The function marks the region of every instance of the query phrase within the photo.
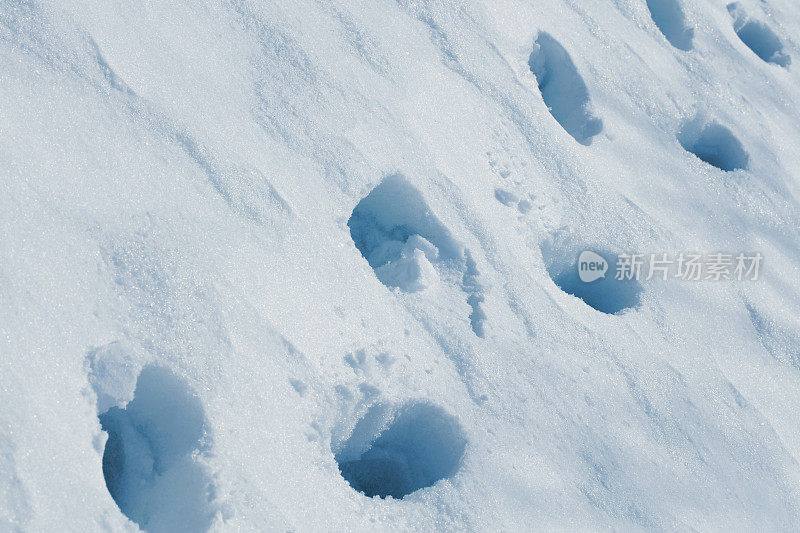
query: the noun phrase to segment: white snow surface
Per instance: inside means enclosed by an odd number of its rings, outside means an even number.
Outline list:
[[[795,0],[687,1],[679,0],[320,0],[78,1],[8,0],[0,1],[0,531],[149,531],[602,530],[797,531],[800,526],[800,15]],[[742,282],[642,282],[618,314],[600,312],[557,286],[553,269],[586,248],[610,252],[762,252],[762,279]],[[382,464],[396,469],[384,479],[370,474]]]

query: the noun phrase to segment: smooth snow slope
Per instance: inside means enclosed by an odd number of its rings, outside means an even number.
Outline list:
[[[4,0],[0,10],[0,531],[136,530],[135,521],[148,530],[432,530],[631,529],[787,531],[800,529],[800,79],[800,15],[793,0],[743,0],[732,6],[709,0],[294,1],[224,0],[161,2]],[[641,282],[619,314],[605,314],[559,288],[559,269],[586,248],[609,252],[762,252],[765,270],[759,282]]]

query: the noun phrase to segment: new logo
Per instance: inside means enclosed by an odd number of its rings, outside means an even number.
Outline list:
[[[578,262],[578,273],[579,277],[582,282],[589,283],[605,277],[609,267],[607,261],[601,255],[589,250],[585,250],[579,255]]]

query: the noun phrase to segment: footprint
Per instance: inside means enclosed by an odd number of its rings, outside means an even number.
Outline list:
[[[521,199],[517,205],[518,211],[522,214],[526,214],[530,212],[533,207],[533,205],[531,201],[527,199]]]
[[[734,30],[745,45],[765,62],[776,64],[785,68],[791,64],[791,56],[784,50],[784,46],[781,40],[771,28],[764,22],[750,18],[738,2],[733,2],[726,7],[734,20]]]
[[[591,110],[591,104],[588,90],[584,81],[578,72],[570,56],[560,43],[546,32],[540,32],[529,59],[529,66],[536,79],[543,98],[552,115],[570,135],[583,145],[590,145],[594,136],[600,133],[603,128],[602,120],[594,116]]]
[[[557,235],[550,241],[542,245],[542,253],[547,271],[553,282],[564,292],[580,299],[595,310],[608,314],[618,314],[630,309],[635,309],[640,305],[643,288],[638,279],[620,280],[614,279],[619,258],[616,254],[596,246],[579,246],[574,240]],[[608,269],[604,277],[588,282],[581,281],[578,271],[579,255],[585,250],[591,250],[601,256],[607,263]]]
[[[468,250],[453,238],[449,230],[432,214],[420,192],[401,175],[395,174],[386,178],[358,203],[349,219],[348,224],[353,242],[384,285],[409,293],[417,293],[442,284],[454,286],[465,293],[472,311],[471,320],[473,331],[479,336],[483,336],[485,316],[480,308],[483,298],[483,287],[480,282],[477,268]]]
[[[300,379],[290,378],[289,382],[293,389],[302,397],[304,397],[309,387]]]
[[[455,418],[439,407],[427,402],[410,402],[396,408],[388,407],[383,404],[374,405],[359,421],[350,436],[334,454],[341,474],[352,488],[368,497],[392,498],[400,499],[419,490],[432,486],[441,480],[453,478],[459,470],[465,453],[467,441],[461,426]]]
[[[484,292],[484,288],[480,280],[480,273],[477,268],[477,265],[467,249],[465,255],[466,268],[462,278],[462,283],[463,289],[468,293],[467,302],[471,309],[469,317],[471,328],[476,335],[481,338],[485,338],[486,331],[485,327],[487,316],[483,308],[483,304],[485,300]]]
[[[361,348],[346,354],[343,359],[345,364],[351,368],[355,373],[364,377],[370,378],[381,372],[388,372],[397,360],[397,357],[393,356],[388,352],[377,347]]]
[[[530,200],[524,198],[520,199],[514,192],[499,188],[495,188],[495,199],[505,206],[515,208],[522,214],[528,213],[534,207]]]
[[[693,46],[694,29],[687,25],[685,13],[679,1],[680,0],[647,0],[647,6],[654,22],[666,39],[676,48],[685,51],[692,50]]]
[[[102,460],[102,469],[108,490],[122,512],[142,529],[150,532],[167,531],[203,531],[208,529],[216,512],[212,503],[213,489],[209,474],[195,457],[206,449],[206,423],[204,411],[198,399],[187,385],[165,368],[147,365],[139,374],[133,398],[124,408],[112,407],[99,416],[101,427],[109,434]]]
[[[510,191],[496,187],[495,192],[495,197],[499,202],[508,207],[512,207],[516,206],[519,202],[519,197],[514,193]]]
[[[501,163],[499,159],[491,151],[486,153],[489,159],[489,165],[493,172],[494,172],[501,178],[505,180],[509,178],[512,172],[507,163]]]
[[[749,156],[742,144],[731,131],[731,130],[715,121],[709,121],[702,117],[697,117],[694,119],[686,122],[677,136],[678,141],[685,150],[693,154],[704,162],[722,170],[728,172],[740,169],[747,169],[749,162]]]

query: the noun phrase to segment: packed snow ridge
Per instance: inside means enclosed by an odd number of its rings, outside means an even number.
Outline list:
[[[434,1],[214,0],[194,4],[159,2],[13,0],[0,9],[0,531],[597,531],[800,531],[800,79],[797,71],[800,19],[795,0]],[[749,281],[614,276],[613,268],[634,254],[761,254],[761,272]],[[581,264],[602,269],[587,282]]]

